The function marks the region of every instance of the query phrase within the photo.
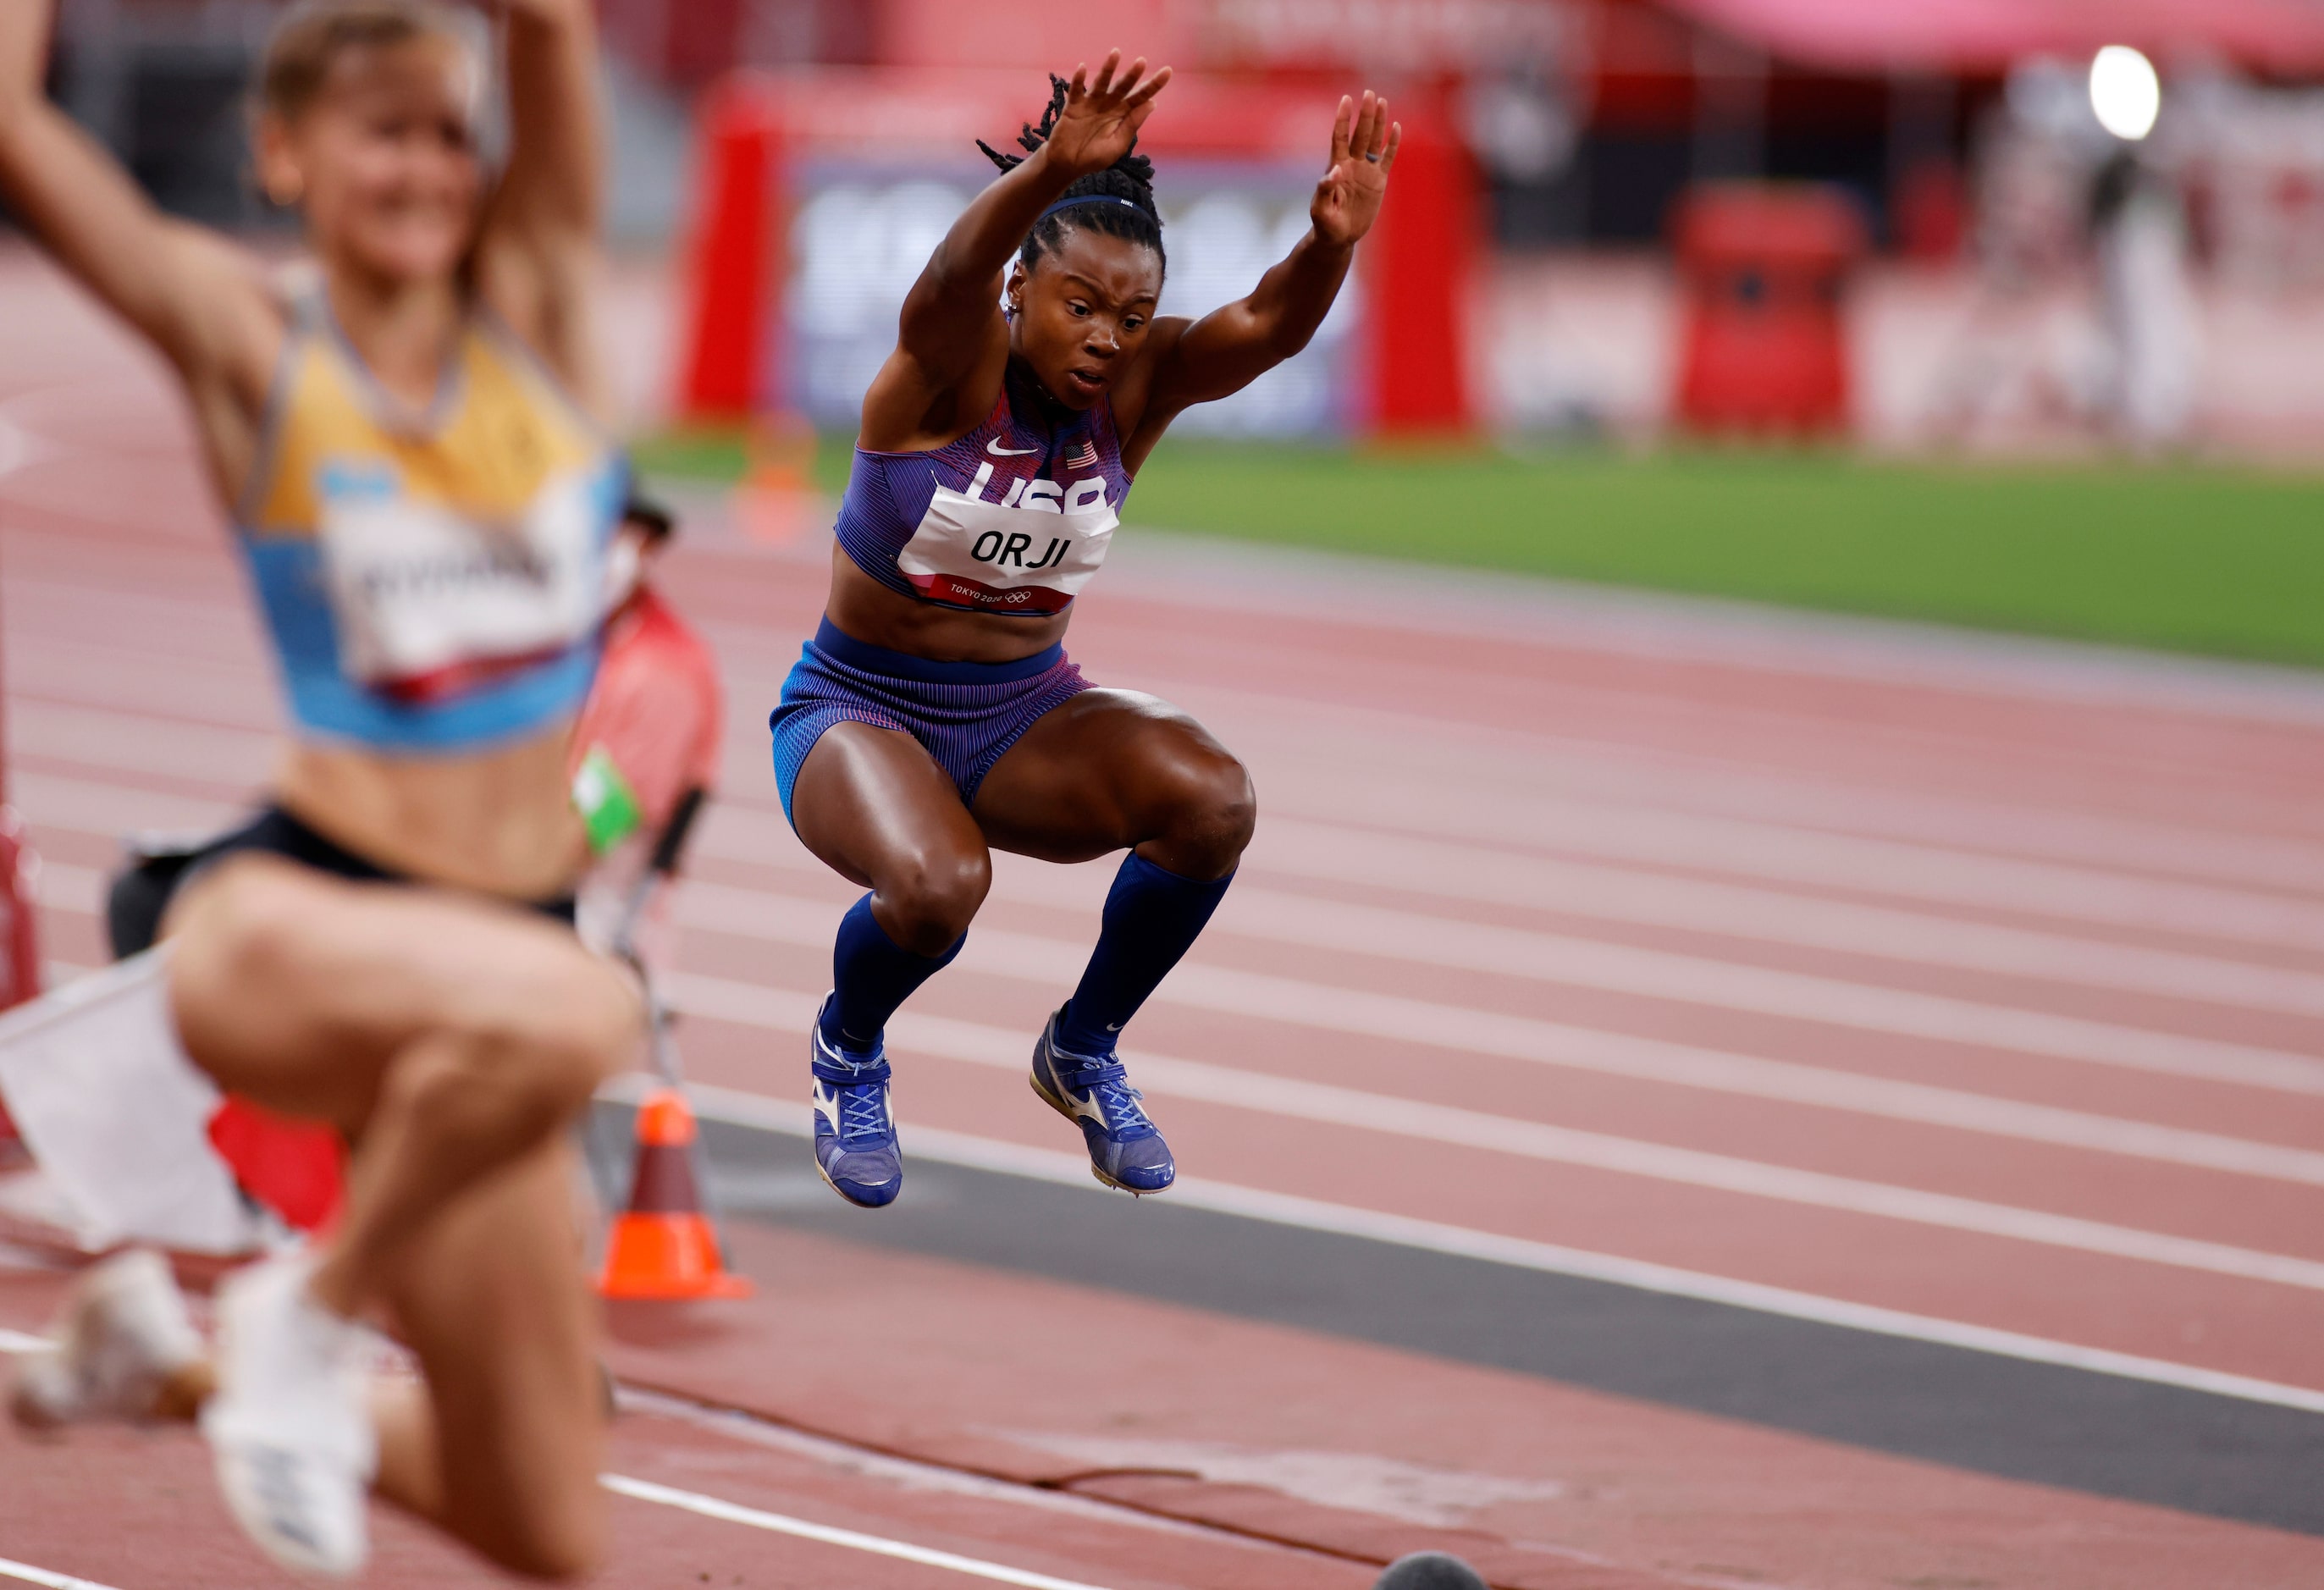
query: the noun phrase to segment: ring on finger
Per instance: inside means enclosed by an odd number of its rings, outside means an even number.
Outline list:
[[[1379,152],[1369,152],[1363,157],[1367,162],[1377,163],[1380,161],[1381,156]]]

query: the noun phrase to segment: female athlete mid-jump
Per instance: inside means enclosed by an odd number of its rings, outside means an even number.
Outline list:
[[[475,137],[483,66],[456,22],[421,0],[320,0],[290,12],[268,47],[257,97],[257,174],[271,198],[302,212],[313,280],[287,284],[225,238],[157,214],[124,172],[42,97],[48,5],[0,4],[0,195],[59,262],[164,356],[186,393],[205,463],[244,550],[286,688],[292,730],[266,811],[196,861],[167,908],[166,998],[186,1050],[222,1086],[277,1112],[335,1126],[353,1146],[344,1215],[328,1242],[234,1275],[220,1291],[218,1354],[208,1361],[158,1259],[134,1253],[85,1277],[59,1347],[25,1364],[12,1404],[29,1421],[198,1412],[228,1503],[256,1541],[290,1566],[346,1574],[364,1558],[367,1487],[515,1570],[557,1576],[586,1571],[603,1548],[598,1459],[606,1404],[575,1222],[569,1124],[641,1044],[642,1004],[621,972],[584,950],[568,928],[577,852],[567,788],[570,725],[592,679],[606,594],[605,555],[625,472],[584,407],[601,177],[595,54],[588,0],[503,0],[510,145],[503,170],[488,171]],[[423,1379],[371,1382],[360,1319],[388,1322],[417,1354]]]
[[[1033,1048],[1032,1085],[1043,1100],[1080,1125],[1098,1179],[1139,1194],[1169,1187],[1175,1162],[1115,1055],[1119,1032],[1204,929],[1253,830],[1256,800],[1245,769],[1197,723],[1150,696],[1091,687],[1062,651],[1073,600],[1100,566],[1134,475],[1178,412],[1231,394],[1304,347],[1327,313],[1380,206],[1401,134],[1373,94],[1340,104],[1307,236],[1241,300],[1195,320],[1157,315],[1167,264],[1149,162],[1132,149],[1169,76],[1116,53],[1056,88],[1040,126],[1022,132],[1023,159],[985,151],[1004,171],[958,218],[904,301],[898,346],[867,391],[852,477],[839,514],[828,607],[772,713],[775,764],[787,813],[810,851],[870,892],[844,915],[837,936],[835,985],[810,1039],[816,1157],[826,1181],[857,1205],[887,1205],[902,1186],[881,1030],[909,993],[956,956],[990,883],[990,847],[1069,864],[1127,848],[1087,970]]]

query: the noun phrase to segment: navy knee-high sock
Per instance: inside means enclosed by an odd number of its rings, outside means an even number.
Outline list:
[[[878,1043],[886,1021],[918,986],[956,957],[965,941],[965,933],[939,957],[921,956],[896,944],[873,916],[869,893],[850,908],[842,920],[835,948],[835,996],[825,1005],[820,1022],[825,1040],[835,1047],[860,1055],[870,1053]]]
[[[1196,939],[1226,892],[1233,874],[1213,881],[1190,880],[1153,864],[1131,851],[1119,871],[1104,906],[1101,936],[1080,982],[1058,1021],[1057,1043],[1072,1053],[1099,1058],[1111,1056],[1120,1030]]]

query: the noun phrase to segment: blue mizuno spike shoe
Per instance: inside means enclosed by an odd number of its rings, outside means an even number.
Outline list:
[[[861,1206],[878,1207],[892,1203],[901,1189],[902,1166],[889,1097],[891,1072],[881,1047],[865,1059],[857,1060],[824,1040],[819,1019],[811,1034],[812,1102],[815,1109],[814,1145],[818,1169],[825,1180],[845,1199]]]
[[[1139,1195],[1166,1190],[1175,1180],[1175,1162],[1165,1140],[1142,1110],[1139,1091],[1128,1086],[1125,1071],[1118,1058],[1097,1059],[1058,1049],[1056,1040],[1058,1012],[1051,1016],[1033,1052],[1030,1083],[1035,1092],[1049,1105],[1081,1126],[1095,1178],[1109,1186]]]

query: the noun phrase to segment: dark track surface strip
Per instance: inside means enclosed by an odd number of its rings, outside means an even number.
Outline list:
[[[769,1221],[844,1240],[1049,1278],[1412,1350],[1993,1474],[2324,1536],[2324,1416],[1468,1259],[1117,1195],[924,1160],[910,1162],[899,1203],[878,1212],[848,1208],[818,1180],[804,1139],[710,1121],[704,1131],[724,1215]],[[598,1132],[601,1143],[626,1141],[626,1112]]]

